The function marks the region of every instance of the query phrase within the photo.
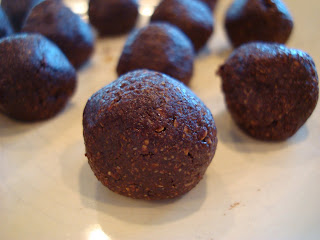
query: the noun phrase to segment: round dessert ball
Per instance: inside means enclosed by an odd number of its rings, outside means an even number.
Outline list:
[[[196,51],[204,47],[213,32],[214,26],[214,19],[212,13],[207,4],[197,0],[164,0],[160,2],[151,18],[151,22],[160,21],[168,22],[176,26],[179,28],[190,38]]]
[[[228,36],[234,47],[237,47],[245,43],[255,41],[286,43],[289,38],[293,28],[293,20],[287,8],[281,0],[235,0],[228,10],[226,15],[225,24]]]
[[[215,10],[215,9],[217,5],[218,0],[198,0],[201,1],[207,4],[211,10]]]
[[[88,13],[90,22],[98,31],[101,36],[110,35],[116,35],[126,33],[132,29],[135,25],[138,17],[138,5],[137,0],[89,0],[89,9]]]
[[[2,8],[0,6],[0,38],[2,38],[12,34],[13,32],[11,25],[8,18]]]
[[[68,58],[75,68],[79,68],[89,59],[93,52],[95,39],[92,31],[89,25],[82,20],[79,15],[74,13],[60,1],[56,0],[46,0],[33,8],[28,17],[22,30],[22,31],[27,32],[40,33],[58,45],[58,46]]]
[[[187,36],[176,27],[172,25],[164,23],[154,23],[132,33],[129,37],[125,45],[118,64],[117,69],[118,74],[121,75],[130,71],[138,69],[148,69],[158,71],[166,74],[181,81],[187,85],[190,81],[193,73],[194,51],[191,43]]]
[[[234,51],[224,65],[221,66],[219,73],[222,78],[224,92],[227,105],[233,119],[245,132],[255,138],[263,140],[279,141],[287,139],[296,133],[301,126],[305,123],[312,113],[317,103],[319,93],[317,72],[312,58],[307,54],[299,50],[286,48],[284,45],[273,43],[250,43],[243,45]]]
[[[124,75],[109,85],[101,89],[90,98],[84,110],[83,121],[85,146],[89,164],[97,178],[112,191],[132,198],[154,200],[174,198],[185,194],[197,185],[202,178],[215,153],[217,142],[217,133],[215,123],[210,111],[193,92],[183,84],[164,74],[148,70],[137,70]]]
[[[40,35],[36,34],[20,34],[5,38],[0,41],[0,111],[10,117],[22,121],[35,121],[47,119],[52,117],[62,110],[70,98],[74,91],[76,86],[76,72],[65,56],[56,45]]]
[[[45,0],[1,0],[1,5],[7,14],[15,31],[20,31],[23,24],[27,16],[32,8],[36,5]]]

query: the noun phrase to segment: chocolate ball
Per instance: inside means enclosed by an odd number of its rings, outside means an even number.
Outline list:
[[[130,71],[143,68],[158,71],[166,74],[181,81],[186,84],[189,84],[193,71],[194,53],[192,44],[185,34],[176,27],[172,25],[164,23],[153,23],[131,34],[128,39],[125,45],[118,64],[117,69],[118,74],[121,75]]]
[[[135,26],[138,16],[138,5],[137,0],[89,0],[89,9],[88,13],[90,22],[98,31],[101,36],[109,35],[116,35],[125,33],[131,30]]]
[[[211,10],[209,8],[206,4],[200,1],[196,0],[164,0],[160,2],[151,18],[151,22],[160,21],[168,22],[176,26],[179,28],[190,38],[196,51],[204,47],[213,32],[214,25],[214,21]]]
[[[198,0],[201,1],[207,4],[211,10],[215,10],[216,6],[217,6],[218,0]]]
[[[317,72],[312,58],[307,54],[299,50],[286,48],[284,45],[273,43],[251,43],[243,45],[234,51],[228,59],[225,64],[220,67],[219,74],[222,78],[223,88],[227,105],[233,119],[246,133],[255,138],[263,140],[279,141],[287,139],[296,133],[301,126],[305,123],[312,113],[317,103],[319,93]]]
[[[12,118],[24,121],[35,121],[47,119],[52,117],[62,110],[70,98],[74,91],[76,86],[76,72],[65,56],[56,45],[40,35],[28,34],[20,34],[5,38],[0,41],[0,111]]]
[[[210,111],[192,91],[183,84],[162,73],[146,70],[137,70],[122,76],[117,80],[95,93],[89,100],[85,108],[83,118],[84,136],[86,151],[90,166],[98,179],[111,190],[119,194],[134,198],[152,200],[174,198],[182,195],[188,192],[196,186],[202,178],[215,153],[217,142],[217,133],[214,121]]]
[[[293,20],[287,8],[281,0],[235,0],[228,10],[226,15],[225,24],[228,36],[234,47],[238,47],[240,45],[249,42],[256,41],[286,43],[289,38],[293,28]]]
[[[78,15],[74,13],[60,1],[54,0],[46,0],[33,8],[25,23],[22,31],[27,32],[40,33],[58,45],[63,52],[68,58],[75,68],[79,68],[89,59],[93,52],[95,39],[94,38],[93,33],[89,25],[82,20]]]
[[[0,38],[2,38],[12,34],[13,32],[13,30],[10,23],[8,18],[2,8],[0,6]]]
[[[1,0],[1,5],[8,16],[11,23],[15,31],[20,31],[23,24],[27,16],[32,8],[36,5],[45,0]]]

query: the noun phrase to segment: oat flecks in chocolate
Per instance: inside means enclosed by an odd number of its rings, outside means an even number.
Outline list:
[[[309,55],[299,50],[286,48],[284,45],[273,43],[250,43],[242,46],[234,51],[224,65],[220,67],[219,74],[222,78],[223,88],[228,109],[236,123],[248,134],[258,139],[265,140],[273,140],[278,141],[287,139],[296,133],[301,126],[305,123],[312,113],[317,103],[319,91],[318,84],[318,78],[314,62]]]
[[[160,21],[168,22],[176,26],[179,28],[190,38],[193,43],[194,49],[197,51],[206,45],[207,42],[213,32],[214,28],[214,18],[211,11],[207,5],[207,4],[197,0],[164,0],[160,2],[151,18],[151,22]]]
[[[215,153],[217,142],[217,134],[215,124],[210,111],[193,92],[183,84],[163,74],[147,70],[138,70],[122,76],[117,80],[94,94],[89,100],[84,111],[83,119],[84,135],[87,156],[91,167],[97,178],[106,186],[114,192],[133,198],[153,200],[173,198],[183,195],[195,187],[202,178]]]
[[[37,34],[19,34],[11,37],[3,38],[0,42],[0,111],[10,117],[24,121],[35,121],[47,119],[55,115],[62,110],[70,98],[74,91],[76,86],[76,72],[65,56],[56,45],[42,36]]]
[[[153,23],[131,34],[128,39],[124,48],[117,67],[118,74],[121,75],[130,71],[138,69],[148,69],[158,71],[166,74],[186,84],[190,82],[193,73],[194,53],[192,44],[185,34],[176,27],[166,23]]]
[[[95,39],[92,31],[89,25],[82,20],[79,15],[74,13],[59,0],[46,0],[33,8],[25,23],[22,31],[29,32],[39,33],[50,39],[52,41],[59,46],[59,47],[68,58],[75,68],[79,68],[89,59],[93,52]]]
[[[255,41],[286,43],[289,38],[293,28],[293,20],[287,8],[281,0],[235,0],[228,10],[226,15],[225,24],[228,36],[234,47],[238,46],[245,43]]]
[[[116,35],[125,33],[131,30],[135,26],[138,16],[138,5],[137,0],[89,0],[89,8],[88,12],[90,23],[97,29],[101,36],[110,35]]]
[[[1,6],[0,9],[0,38],[2,38],[12,34],[13,32],[13,30],[10,23],[8,18],[6,14],[3,10]]]

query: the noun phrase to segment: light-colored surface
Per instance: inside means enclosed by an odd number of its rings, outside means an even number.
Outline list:
[[[70,104],[62,113],[52,120],[35,124],[21,124],[0,116],[0,239],[15,239],[33,240],[37,239],[104,240],[116,240],[129,239],[136,240],[157,239],[211,240],[256,239],[299,240],[303,239],[314,240],[320,239],[320,189],[318,185],[320,181],[320,113],[318,107],[306,125],[292,138],[286,142],[273,144],[256,141],[242,134],[233,123],[225,109],[223,97],[220,88],[220,79],[214,74],[229,52],[229,48],[222,30],[222,17],[229,1],[223,0],[218,9],[217,31],[210,43],[210,49],[198,57],[191,87],[213,112],[218,128],[219,145],[215,158],[202,182],[192,191],[180,199],[163,202],[148,202],[128,199],[110,192],[97,181],[89,167],[85,158],[82,134],[82,112],[88,98],[98,89],[116,79],[115,69],[117,61],[126,37],[106,39],[97,43],[96,52],[91,63],[80,72],[78,89]],[[287,3],[295,19],[296,28],[288,45],[305,50],[312,55],[317,65],[320,66],[319,4],[317,0],[288,0]]]

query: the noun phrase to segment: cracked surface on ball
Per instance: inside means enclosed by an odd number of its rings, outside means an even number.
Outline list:
[[[228,109],[236,123],[248,134],[256,138],[264,140],[284,140],[294,135],[310,116],[315,108],[318,100],[319,91],[318,82],[318,77],[314,62],[310,56],[304,52],[294,49],[288,49],[284,45],[272,43],[250,43],[242,46],[235,50],[224,64],[220,67],[219,74],[222,78],[223,88]]]
[[[217,142],[217,133],[214,121],[210,111],[185,85],[163,74],[147,70],[138,70],[124,75],[114,82],[94,94],[89,100],[84,111],[83,119],[84,135],[87,156],[91,167],[97,178],[112,191],[133,198],[152,200],[174,198],[182,195],[194,188],[202,178],[215,153]]]

